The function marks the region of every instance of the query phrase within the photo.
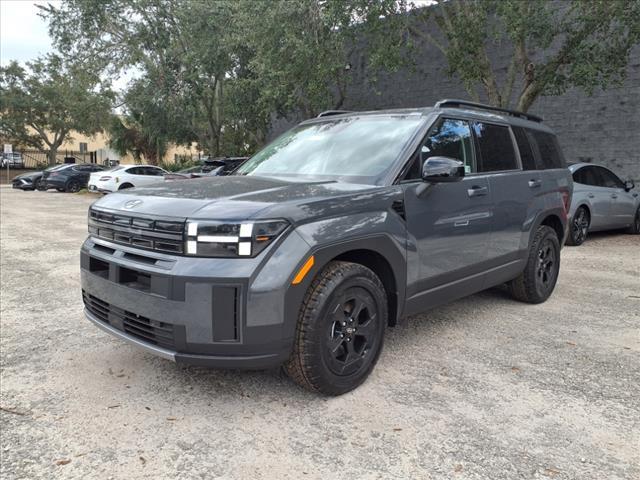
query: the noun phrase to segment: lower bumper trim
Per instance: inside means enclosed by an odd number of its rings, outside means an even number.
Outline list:
[[[228,355],[224,356],[181,353],[146,343],[115,328],[101,321],[85,308],[84,313],[87,319],[104,331],[133,345],[141,348],[152,354],[177,363],[185,364],[220,368],[245,369],[255,369],[255,370],[272,368],[280,365],[284,363],[288,357],[289,353],[286,349],[276,353],[235,356]]]
[[[96,317],[85,308],[84,313],[87,319],[89,320],[101,329],[133,345],[141,348],[155,355],[175,362],[176,360],[176,352],[143,342],[103,322]]]

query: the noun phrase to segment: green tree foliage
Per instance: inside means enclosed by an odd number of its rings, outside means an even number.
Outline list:
[[[197,139],[189,127],[189,115],[182,107],[182,103],[176,95],[166,95],[166,91],[157,89],[157,80],[152,78],[148,74],[130,83],[121,102],[121,112],[117,115],[113,115],[107,127],[110,147],[121,155],[131,154],[137,161],[143,159],[150,164],[157,165],[165,155],[170,142],[188,145]]]
[[[405,55],[416,56],[428,45],[435,46],[447,61],[449,73],[458,76],[472,99],[479,100],[481,91],[491,104],[504,107],[514,105],[518,110],[527,111],[540,95],[558,95],[573,87],[579,87],[590,93],[597,87],[606,88],[609,84],[621,82],[625,74],[631,48],[640,41],[640,2],[636,0],[576,0],[560,1],[538,0],[434,0],[431,7],[416,9],[412,2],[403,0],[355,0],[367,17],[370,28],[376,31],[373,41],[377,49],[376,59],[383,64],[390,59],[395,61],[396,67],[406,61]],[[491,64],[488,52],[495,49],[509,49],[511,58],[505,74],[500,73],[504,66]]]
[[[162,97],[164,106],[176,105],[184,124],[173,123],[177,130],[167,130],[167,139],[179,143],[184,139],[184,128],[188,128],[202,149],[216,156],[223,149],[223,133],[234,132],[235,145],[224,145],[232,150],[224,153],[240,153],[249,144],[254,143],[250,133],[243,137],[237,125],[253,125],[256,116],[248,117],[244,112],[232,107],[228,92],[246,92],[247,85],[240,87],[232,86],[242,69],[239,62],[244,58],[236,44],[237,17],[233,0],[222,0],[214,2],[163,0],[67,0],[59,6],[52,5],[42,8],[43,15],[50,21],[50,31],[58,48],[73,58],[90,58],[101,63],[106,72],[116,75],[126,68],[141,71],[157,97]],[[131,101],[134,97],[128,94],[125,101]]]
[[[89,136],[100,131],[109,115],[113,96],[110,90],[104,88],[99,78],[90,71],[75,64],[69,64],[56,56],[49,56],[30,63],[25,68],[14,62],[0,69],[0,135],[18,144],[48,152],[49,164],[55,164],[58,149],[70,136],[72,130]]]

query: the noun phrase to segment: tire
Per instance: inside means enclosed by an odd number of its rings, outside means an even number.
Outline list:
[[[285,371],[295,382],[309,390],[327,395],[339,395],[349,392],[364,382],[374,367],[382,350],[384,333],[388,319],[386,291],[376,274],[362,265],[346,262],[335,261],[328,264],[316,277],[306,293],[300,310],[292,354],[284,367]],[[351,315],[356,309],[360,313]]]
[[[590,215],[588,209],[582,205],[576,211],[570,222],[570,229],[569,234],[567,237],[566,244],[572,246],[578,246],[584,243],[586,239],[590,225]]]
[[[638,207],[638,208],[635,215],[634,220],[630,227],[627,229],[627,233],[636,235],[640,234],[640,207]]]
[[[560,265],[560,245],[556,232],[550,227],[543,225],[538,227],[532,240],[526,265],[520,276],[510,282],[511,294],[518,300],[529,303],[536,304],[546,301],[554,290],[558,277]]]
[[[71,193],[77,193],[80,189],[80,184],[78,181],[74,180],[70,180],[66,185],[65,191]]]
[[[122,190],[135,187],[135,186],[129,183],[123,183],[118,189],[118,190]]]
[[[33,182],[33,191],[36,191],[40,189],[40,181],[41,180],[37,179]]]

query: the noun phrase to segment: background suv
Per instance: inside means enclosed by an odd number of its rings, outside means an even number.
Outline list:
[[[428,108],[323,115],[296,126],[252,157],[231,176],[165,183],[108,195],[95,202],[89,213],[89,236],[81,250],[81,279],[86,317],[107,332],[172,361],[222,367],[265,368],[282,364],[293,380],[314,391],[335,395],[349,391],[364,381],[380,356],[385,328],[405,317],[499,284],[508,283],[515,298],[532,303],[544,302],[553,291],[559,272],[561,246],[565,238],[572,181],[554,134],[535,116],[449,99]]]

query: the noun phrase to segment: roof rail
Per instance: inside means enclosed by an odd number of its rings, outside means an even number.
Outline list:
[[[512,116],[518,117],[537,122],[541,122],[544,120],[540,117],[535,115],[514,110],[497,107],[474,102],[456,99],[444,99],[437,102],[434,107],[437,108],[452,108],[469,107],[474,109],[494,111],[496,112],[505,113]]]
[[[344,110],[327,110],[317,115],[317,119],[318,118],[335,115],[343,114],[348,113],[352,113],[352,111]]]

